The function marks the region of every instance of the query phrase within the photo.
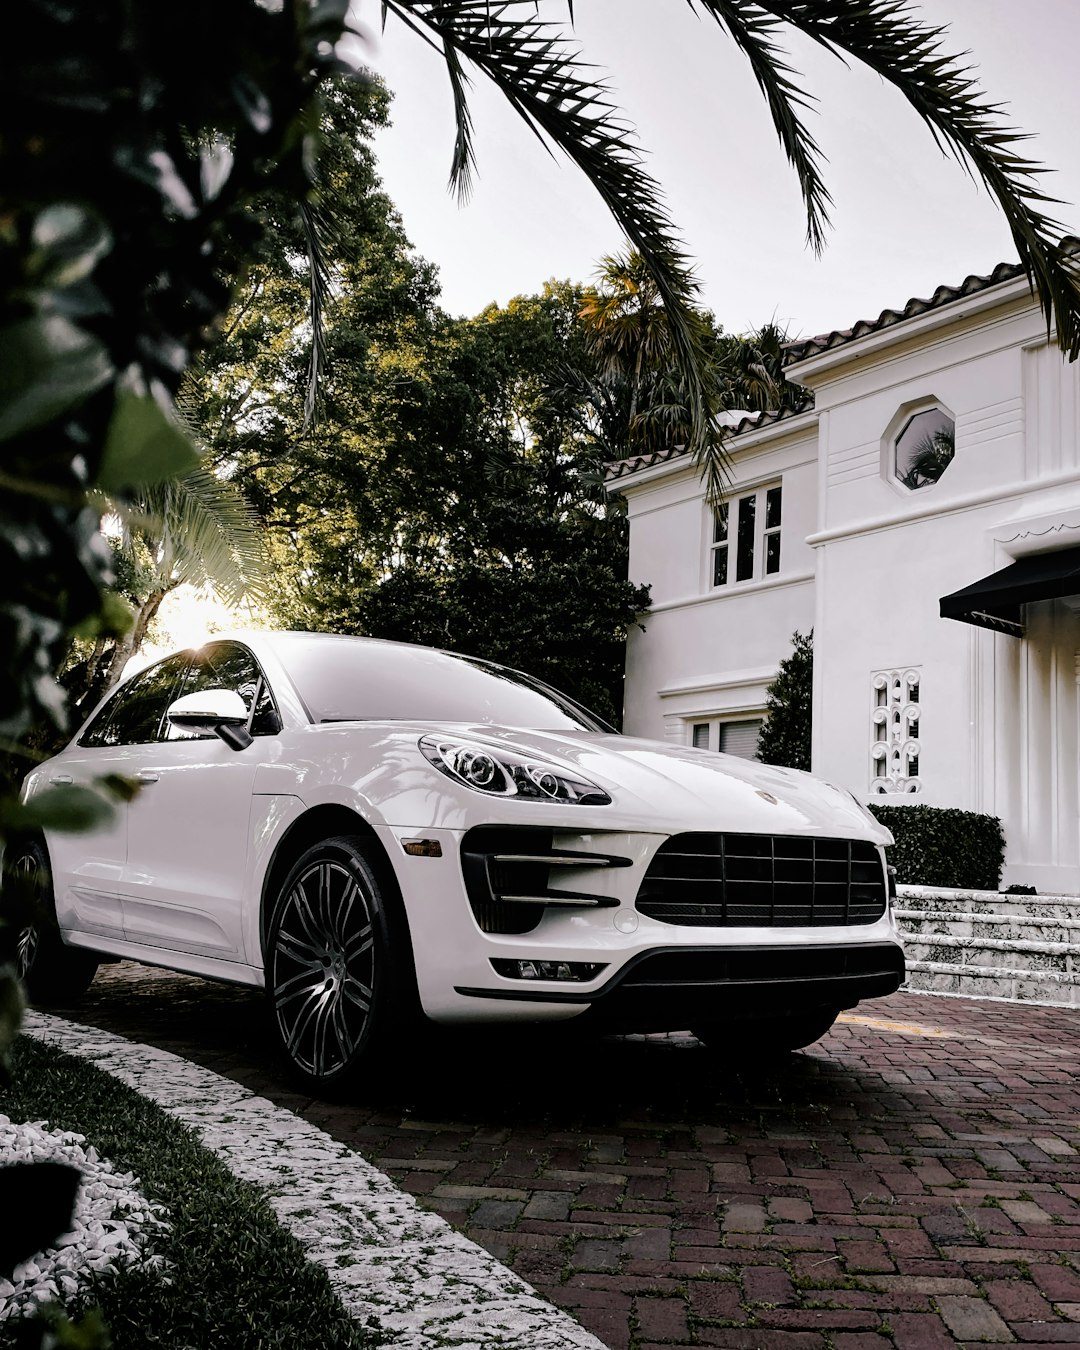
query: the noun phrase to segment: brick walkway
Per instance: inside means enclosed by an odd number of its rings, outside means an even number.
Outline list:
[[[778,1069],[739,1074],[724,1070],[689,1036],[553,1044],[508,1035],[444,1037],[420,1047],[400,1083],[360,1092],[350,1104],[314,1102],[292,1093],[266,1049],[260,996],[127,964],[103,969],[76,1018],[176,1052],[247,1084],[347,1142],[577,1317],[614,1350],[716,1345],[741,1350],[918,1350],[1003,1343],[1080,1348],[1080,1012],[905,994],[861,1006],[817,1046]]]

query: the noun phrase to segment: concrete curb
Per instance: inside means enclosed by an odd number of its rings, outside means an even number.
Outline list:
[[[24,1029],[30,1036],[88,1060],[149,1098],[197,1133],[202,1143],[216,1152],[235,1175],[263,1188],[280,1222],[301,1242],[309,1259],[323,1265],[339,1298],[358,1321],[372,1320],[398,1350],[592,1350],[605,1350],[601,1342],[562,1312],[543,1300],[527,1283],[436,1215],[424,1210],[358,1154],[310,1124],[238,1084],[167,1052],[40,1012],[28,1012]]]

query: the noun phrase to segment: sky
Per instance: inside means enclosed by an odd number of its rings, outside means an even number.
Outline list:
[[[828,161],[823,172],[834,201],[828,246],[820,259],[807,248],[801,198],[747,64],[714,23],[696,16],[684,0],[575,0],[575,34],[587,59],[607,72],[618,104],[636,132],[696,271],[704,301],[728,331],[742,332],[775,320],[794,338],[841,328],[1017,256],[995,202],[953,160],[942,156],[921,119],[890,86],[864,69],[848,67],[793,33],[786,44],[805,87],[819,102],[807,119]],[[601,257],[622,247],[620,231],[580,171],[564,157],[552,158],[484,76],[475,73],[471,93],[480,175],[470,202],[461,207],[446,189],[455,129],[449,87],[441,58],[391,16],[381,34],[377,0],[354,0],[354,17],[368,34],[363,57],[393,90],[392,124],[375,142],[382,177],[414,247],[440,270],[443,306],[453,314],[477,314],[488,304],[539,291],[547,278],[590,281]],[[928,21],[951,27],[950,50],[969,51],[983,87],[1013,123],[1032,135],[1025,152],[1056,170],[1043,181],[1064,203],[1051,214],[1080,234],[1080,83],[1073,72],[1080,29],[1080,0],[923,0],[915,6]],[[566,23],[566,0],[541,0],[541,14]]]

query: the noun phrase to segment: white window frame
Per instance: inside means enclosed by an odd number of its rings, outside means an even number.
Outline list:
[[[932,393],[919,398],[908,400],[900,404],[889,421],[881,439],[880,469],[882,477],[893,492],[909,500],[914,495],[918,495],[934,487],[935,483],[924,484],[917,488],[912,488],[903,483],[897,473],[897,444],[913,418],[923,413],[936,412],[952,424],[955,437],[957,417],[947,402]]]
[[[710,509],[709,516],[708,589],[718,591],[780,577],[783,570],[783,545],[782,540],[784,504],[782,478],[732,492],[721,507]],[[752,545],[752,564],[750,574],[737,580],[739,553],[739,521],[747,500],[754,500],[754,529]],[[773,535],[780,538],[780,561],[776,571],[766,572],[768,541]],[[769,492],[780,490],[780,524],[767,526]],[[727,555],[727,571],[725,581],[716,582],[717,556],[722,549]],[[722,512],[727,512],[727,537],[723,541],[716,538],[718,520]]]

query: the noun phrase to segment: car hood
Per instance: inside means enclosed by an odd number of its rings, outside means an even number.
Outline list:
[[[603,827],[609,815],[614,828],[631,827],[666,832],[718,830],[793,834],[814,833],[892,843],[892,836],[845,789],[802,772],[664,742],[591,732],[522,730],[488,725],[429,724],[415,728],[418,733],[474,740],[493,747],[551,760],[574,770],[606,790],[612,798],[611,807],[568,807],[574,813],[588,810],[592,828]]]

